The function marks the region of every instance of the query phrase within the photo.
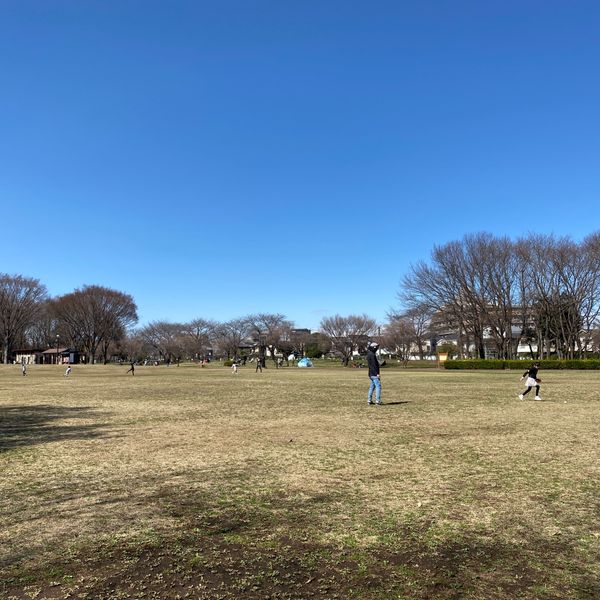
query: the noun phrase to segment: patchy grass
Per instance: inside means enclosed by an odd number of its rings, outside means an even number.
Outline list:
[[[236,377],[228,369],[216,366],[140,367],[134,377],[125,376],[126,367],[75,367],[69,380],[58,367],[31,367],[23,378],[18,367],[0,367],[0,597],[4,599],[235,598],[498,599],[591,599],[600,597],[600,476],[598,372],[548,372],[544,377],[543,402],[518,401],[520,372],[384,371],[384,407],[366,406],[367,375],[362,369],[268,369],[260,375],[247,366]]]

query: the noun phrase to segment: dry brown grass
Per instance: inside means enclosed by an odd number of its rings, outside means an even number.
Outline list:
[[[135,377],[125,376],[126,367],[75,367],[70,380],[59,367],[33,367],[25,378],[18,367],[0,367],[0,565],[2,598],[267,598],[600,598],[599,375],[593,372],[548,372],[544,377],[543,402],[518,402],[519,374],[510,372],[384,371],[384,407],[366,407],[367,375],[362,369],[269,369],[260,375],[243,368],[238,376],[219,366],[139,367]]]

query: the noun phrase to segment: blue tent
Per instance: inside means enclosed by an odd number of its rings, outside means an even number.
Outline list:
[[[297,366],[303,368],[309,367],[313,367],[313,364],[310,359],[305,357],[305,358],[300,359]]]

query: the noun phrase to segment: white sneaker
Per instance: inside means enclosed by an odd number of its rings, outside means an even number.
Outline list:
[[[542,400],[541,397],[537,396],[535,396],[534,400],[538,400],[540,401]]]
[[[519,400],[523,400],[524,398],[525,397],[521,394],[518,396]]]

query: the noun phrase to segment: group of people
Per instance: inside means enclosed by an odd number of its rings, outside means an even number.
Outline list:
[[[22,374],[23,376],[27,376],[27,365],[24,361],[21,363],[22,367]],[[64,374],[65,377],[69,377],[71,373],[72,369],[70,365],[71,364],[68,364]]]
[[[376,354],[379,347],[378,342],[372,342],[368,344],[367,351],[368,374],[370,381],[367,404],[380,406],[382,404],[381,397],[382,385],[381,387],[380,367],[381,367]],[[522,393],[518,395],[519,400],[524,400],[526,395],[535,387],[535,395],[534,400],[541,401],[540,390],[541,379],[537,376],[540,366],[538,362],[534,362],[530,368],[525,371],[521,378],[521,381],[525,380],[526,389]],[[125,374],[130,373],[135,376],[135,362],[131,360],[130,367]],[[262,366],[260,358],[257,358],[255,372],[262,372]],[[238,365],[236,361],[231,366],[233,374],[238,374]],[[27,366],[25,362],[22,362],[22,372],[23,376],[27,376]],[[71,366],[68,365],[64,374],[65,377],[69,377],[71,373]]]
[[[367,402],[369,406],[374,404],[379,406],[382,404],[381,397],[381,390],[380,365],[376,353],[380,345],[375,342],[368,343],[367,352],[368,375],[370,380],[370,385],[368,391],[368,400]],[[538,372],[540,367],[539,363],[534,362],[530,368],[525,371],[521,378],[521,382],[525,379],[526,388],[522,393],[518,395],[519,400],[524,400],[524,397],[535,387],[535,395],[534,400],[541,401],[540,392],[540,385],[542,381],[538,376]]]
[[[262,374],[262,361],[260,357],[256,357],[256,365],[255,372],[261,372]],[[235,361],[234,361],[231,367],[233,375],[234,374],[238,374],[239,370],[239,366],[237,362]],[[243,365],[245,364],[246,360],[244,357],[242,364]]]
[[[381,394],[382,389],[380,371],[381,366],[376,355],[379,345],[377,342],[370,342],[367,347],[367,356],[368,374],[370,381],[368,392],[367,404],[380,406],[382,405]],[[523,375],[521,381],[525,379],[526,388],[518,397],[521,401],[535,387],[536,390],[534,400],[541,400],[540,393],[540,388],[541,380],[538,376],[539,367],[539,363],[535,362]],[[234,362],[232,366],[232,373],[238,374],[238,365]],[[262,367],[259,360],[257,360],[256,371],[260,370],[262,373]]]

